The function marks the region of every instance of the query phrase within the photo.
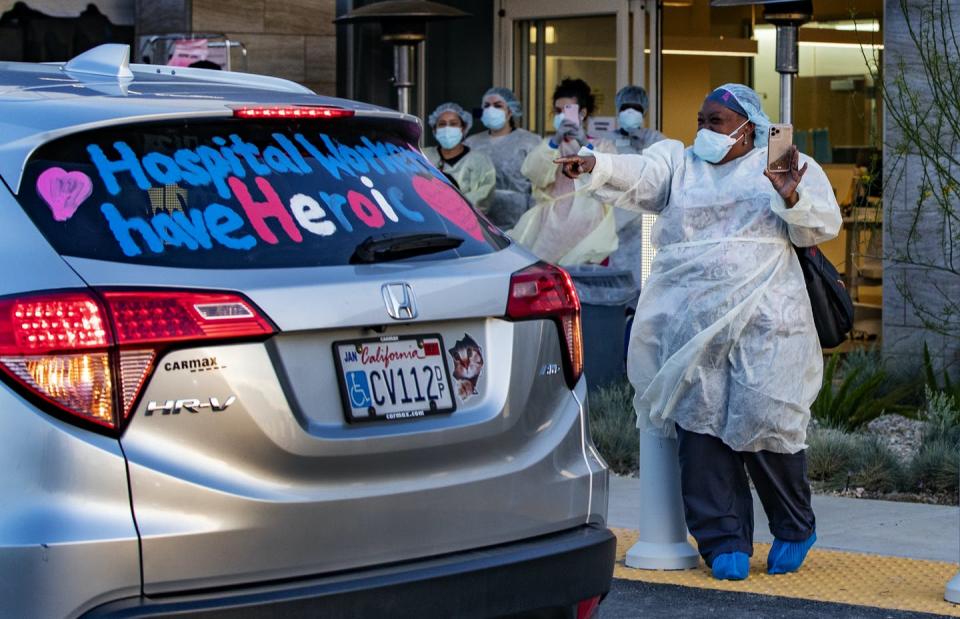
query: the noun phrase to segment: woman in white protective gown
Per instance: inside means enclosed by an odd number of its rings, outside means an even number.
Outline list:
[[[753,89],[728,83],[709,94],[698,115],[699,132],[691,149],[672,139],[656,143],[639,155],[609,155],[587,151],[557,160],[580,187],[589,188],[603,203],[659,214],[651,239],[657,250],[651,273],[642,290],[630,338],[627,373],[634,387],[639,428],[678,439],[682,492],[687,525],[715,578],[739,580],[748,577],[753,531],[752,500],[745,467],[761,498],[775,541],[766,562],[770,574],[797,571],[816,538],[804,452],[810,408],[821,386],[823,359],[802,272],[793,245],[807,247],[836,237],[841,225],[841,215],[829,181],[815,161],[794,151],[791,171],[775,175],[766,171],[769,122]]]

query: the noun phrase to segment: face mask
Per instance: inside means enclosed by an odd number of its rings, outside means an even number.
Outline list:
[[[555,130],[559,130],[561,126],[566,119],[566,117],[562,114],[555,115],[553,123]]]
[[[643,118],[643,114],[635,109],[629,108],[618,113],[619,128],[628,131],[637,129],[642,126]]]
[[[730,134],[723,134],[715,132],[705,128],[698,131],[693,145],[693,151],[700,158],[710,163],[717,163],[723,159],[734,145],[741,139],[732,137],[736,133],[750,121],[748,119]]]
[[[481,119],[484,126],[489,129],[495,131],[501,129],[506,123],[506,114],[504,110],[492,106],[490,107],[484,108]]]
[[[442,148],[448,150],[452,149],[462,141],[463,133],[461,129],[457,127],[441,127],[435,131],[435,137]]]

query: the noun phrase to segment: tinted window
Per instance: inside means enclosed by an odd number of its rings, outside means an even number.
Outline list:
[[[129,125],[80,133],[45,144],[30,158],[18,198],[31,217],[61,255],[169,266],[212,268],[251,268],[347,264],[357,245],[368,238],[425,233],[441,233],[464,239],[457,249],[418,258],[433,259],[476,255],[498,250],[507,243],[419,153],[409,127],[397,121],[349,119],[301,121],[248,121],[241,119]]]

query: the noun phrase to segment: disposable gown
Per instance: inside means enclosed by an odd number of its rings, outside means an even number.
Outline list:
[[[613,143],[618,154],[636,154],[640,153],[648,147],[655,143],[667,139],[662,133],[652,128],[641,127],[635,130],[626,132],[619,130],[615,130],[603,133],[600,137]]]
[[[674,422],[689,431],[716,436],[734,450],[794,453],[804,448],[810,407],[821,387],[822,355],[800,265],[791,244],[810,246],[835,237],[841,227],[841,215],[830,184],[821,168],[810,157],[799,156],[809,167],[798,188],[799,202],[789,210],[763,173],[767,148],[760,148],[722,166],[706,163],[677,141],[667,139],[648,148],[642,155],[597,155],[593,173],[579,177],[577,184],[616,206],[659,214],[651,237],[657,252],[640,298],[630,338],[627,373],[637,393],[635,400],[639,428],[674,437]]]
[[[493,223],[502,229],[511,229],[532,204],[530,181],[521,172],[521,167],[525,158],[539,143],[540,137],[523,129],[516,129],[507,135],[494,137],[486,131],[469,136],[465,141],[465,145],[477,152],[483,153],[490,157],[496,170],[496,185],[491,197],[479,206]]]
[[[471,204],[478,206],[486,202],[493,190],[496,182],[496,172],[493,164],[488,156],[475,150],[471,149],[452,166],[442,161],[437,147],[428,147],[422,151],[433,165],[455,180],[460,190]]]
[[[639,292],[642,279],[643,224],[644,216],[637,211],[615,208],[614,214],[619,244],[617,250],[610,255],[609,266],[613,269],[630,272],[633,277],[635,288]],[[618,154],[639,154],[653,144],[667,138],[655,129],[642,127],[628,132],[617,130],[602,134],[603,137],[612,141]]]
[[[564,266],[603,262],[617,247],[618,243],[613,209],[599,200],[589,190],[576,188],[574,181],[563,175],[554,159],[565,154],[574,154],[578,146],[574,141],[571,148],[566,142],[559,148],[553,148],[549,140],[544,140],[525,159],[521,170],[532,182],[535,205],[521,217],[517,224],[508,234],[516,241],[544,260]],[[596,140],[590,152],[615,153],[613,144],[606,140]]]

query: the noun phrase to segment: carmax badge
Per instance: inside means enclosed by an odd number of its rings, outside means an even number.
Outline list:
[[[220,412],[225,410],[237,400],[236,396],[231,395],[222,402],[217,397],[210,397],[205,403],[198,399],[189,399],[167,400],[161,404],[155,401],[150,401],[147,406],[145,416],[152,416],[156,411],[163,415],[178,414],[182,411],[186,411],[192,413],[198,413],[205,409],[209,409],[214,412]]]

